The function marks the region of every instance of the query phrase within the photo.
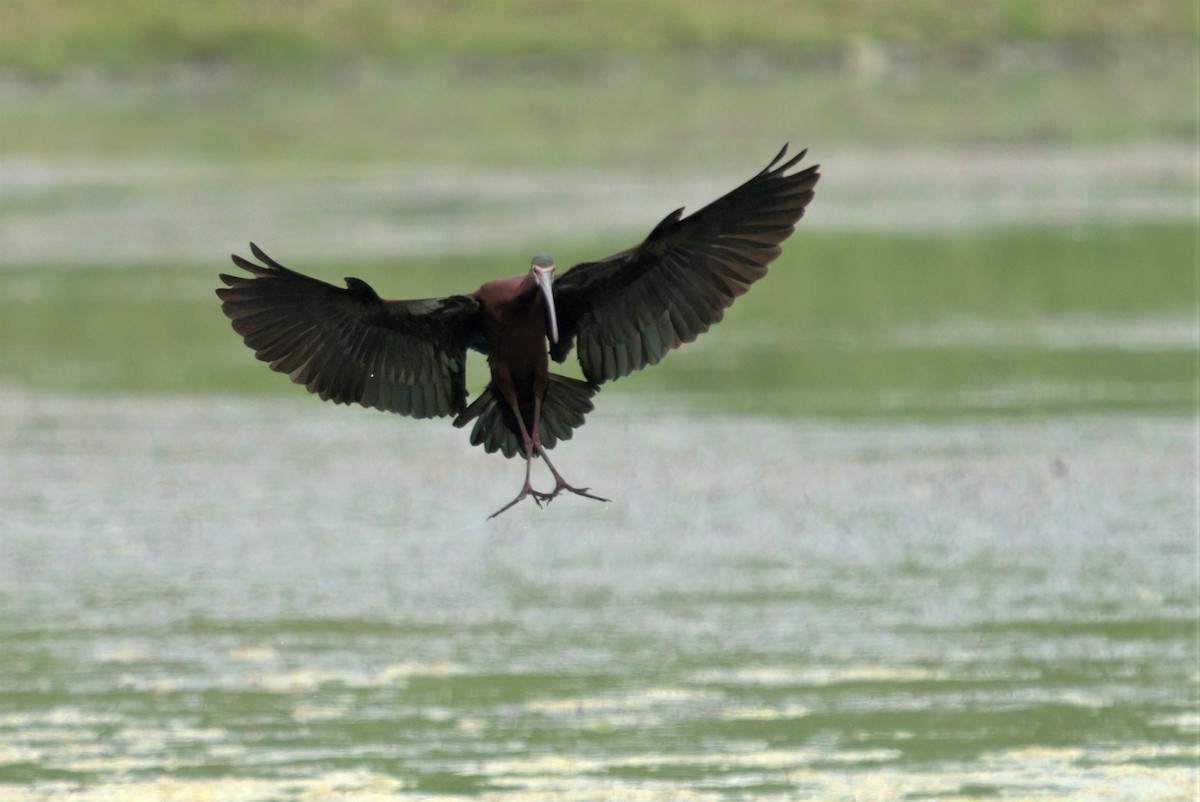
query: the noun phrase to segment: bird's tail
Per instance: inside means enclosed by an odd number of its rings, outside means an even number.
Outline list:
[[[571,439],[573,430],[584,424],[585,415],[594,408],[591,398],[600,388],[588,382],[551,373],[541,406],[540,437],[544,449],[552,449],[558,441]],[[490,382],[485,389],[452,423],[458,428],[476,420],[470,438],[471,445],[482,445],[489,454],[498,451],[510,458],[523,453],[517,421],[513,411]],[[533,417],[533,403],[521,404],[521,412],[528,429]]]

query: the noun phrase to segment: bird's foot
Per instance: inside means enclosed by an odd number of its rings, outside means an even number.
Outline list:
[[[543,501],[549,501],[554,495],[535,491],[527,480],[524,486],[514,499],[489,516],[489,520],[498,516],[514,506],[527,497],[531,497],[540,508],[542,505]]]
[[[551,492],[547,493],[535,490],[528,483],[524,486],[514,499],[489,516],[489,520],[496,517],[510,509],[527,497],[532,498],[539,507],[549,503],[565,491],[584,497],[603,502],[609,502],[610,500],[590,493],[588,488],[577,488],[560,479],[557,480],[555,489]]]
[[[551,493],[545,494],[538,493],[544,501],[548,503],[558,496],[564,490],[577,495],[599,501],[604,502],[608,502],[611,500],[590,493],[587,487],[579,488],[572,486],[560,477],[556,475],[556,487]]]

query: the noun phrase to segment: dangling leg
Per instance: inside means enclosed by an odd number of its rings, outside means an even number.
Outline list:
[[[531,467],[535,449],[533,440],[527,430],[517,405],[513,402],[512,407],[517,420],[522,441],[522,445],[526,466],[524,483],[521,490],[514,499],[491,515],[489,519],[494,518],[506,511],[528,496],[532,497],[540,508],[542,500],[547,498],[547,494],[534,490],[531,485]]]
[[[534,420],[532,439],[532,446],[541,457],[554,476],[556,483],[555,490],[548,494],[535,492],[535,498],[549,502],[559,495],[564,490],[588,498],[605,502],[610,500],[588,493],[589,488],[578,488],[567,483],[552,463],[540,440],[539,426],[540,422],[541,393],[535,395]]]

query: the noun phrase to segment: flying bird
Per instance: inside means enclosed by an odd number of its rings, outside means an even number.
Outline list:
[[[326,401],[360,405],[419,418],[453,416],[456,428],[474,422],[469,441],[488,452],[525,458],[525,480],[518,494],[490,517],[495,517],[529,496],[540,506],[565,491],[599,501],[608,500],[567,482],[546,453],[583,425],[600,385],[659,362],[669,351],[693,340],[723,318],[724,310],[764,275],[814,196],[819,165],[788,174],[808,152],[787,159],[786,145],[765,169],[737,188],[685,218],[682,207],[665,216],[639,245],[597,261],[578,264],[556,278],[554,260],[544,252],[533,256],[527,273],[486,283],[469,294],[417,300],[385,300],[362,279],[347,277],[345,289],[285,268],[252,242],[250,248],[258,264],[234,254],[231,260],[250,275],[219,275],[225,286],[216,291],[233,328],[262,361]],[[491,375],[486,388],[468,404],[464,369],[469,348],[486,355]],[[530,483],[533,458],[542,458],[556,482],[551,492],[536,491]],[[574,348],[585,380],[549,373],[549,359],[564,363]]]

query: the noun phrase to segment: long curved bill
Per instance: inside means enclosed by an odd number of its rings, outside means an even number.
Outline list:
[[[543,294],[548,314],[550,340],[553,344],[558,342],[558,326],[552,287],[554,270],[552,266],[547,268],[534,267],[535,278]]]

